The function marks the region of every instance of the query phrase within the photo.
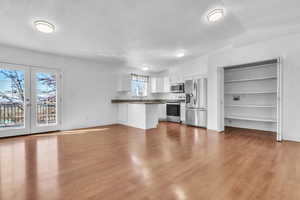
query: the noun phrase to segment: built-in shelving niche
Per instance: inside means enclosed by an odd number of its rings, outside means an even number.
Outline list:
[[[277,111],[278,71],[278,62],[269,62],[265,63],[257,63],[257,66],[244,66],[224,67],[224,106],[225,126],[254,129],[277,132]]]

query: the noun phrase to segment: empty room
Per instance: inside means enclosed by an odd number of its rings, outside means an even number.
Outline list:
[[[300,107],[300,2],[296,0],[254,0],[250,1],[218,0],[100,0],[96,1],[48,0],[0,0],[0,200],[300,200],[300,132],[298,128]]]

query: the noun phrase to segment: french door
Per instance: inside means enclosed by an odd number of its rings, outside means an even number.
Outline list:
[[[0,63],[0,137],[23,135],[34,133],[38,133],[52,131],[60,129],[61,113],[61,76],[59,71],[46,69],[20,66],[12,64]]]

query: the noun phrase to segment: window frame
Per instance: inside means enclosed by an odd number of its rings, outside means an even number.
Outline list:
[[[131,76],[131,93],[133,97],[147,97],[148,95],[148,90],[150,77],[146,75],[141,75],[132,73]],[[143,90],[142,94],[139,92],[136,93],[135,90],[133,82],[136,81],[140,83],[144,83],[145,84]]]

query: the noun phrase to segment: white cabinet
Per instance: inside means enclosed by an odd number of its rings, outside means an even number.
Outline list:
[[[168,81],[172,84],[184,83],[184,81],[185,81],[183,76],[179,76],[175,75],[177,76],[174,75],[170,77],[170,81]]]
[[[158,110],[158,105],[160,104],[156,104],[128,103],[119,103],[118,106],[118,123],[123,125],[130,126],[143,129],[147,129],[156,128],[158,124],[159,115]]]
[[[128,120],[128,104],[126,103],[119,103],[118,106],[118,123],[123,124],[127,124]]]
[[[170,90],[169,78],[167,77],[151,77],[151,93],[168,93]]]
[[[122,75],[118,77],[118,86],[117,91],[121,92],[130,91],[131,89],[131,76],[129,75]]]
[[[186,111],[186,106],[185,102],[181,102],[183,103],[180,103],[180,120],[183,122],[185,122],[185,118],[186,114],[185,115]]]
[[[177,82],[177,77],[175,76],[171,76],[170,79],[170,84],[176,84]]]
[[[157,77],[151,77],[151,92],[154,93],[158,93],[159,88],[160,86],[159,87],[160,83],[160,79]]]
[[[158,110],[159,120],[163,120],[162,121],[166,120],[167,116],[166,115],[166,104],[159,104],[158,106]]]
[[[163,78],[164,82],[164,90],[166,93],[170,92],[170,82],[169,77],[165,77]]]

